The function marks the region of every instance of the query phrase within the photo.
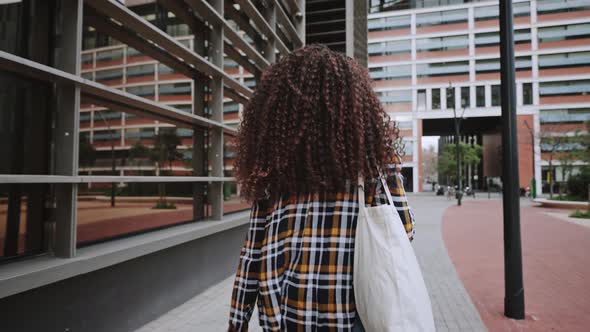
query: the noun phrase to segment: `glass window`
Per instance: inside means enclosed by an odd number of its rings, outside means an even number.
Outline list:
[[[455,36],[439,37],[419,39],[416,40],[416,48],[418,52],[433,51],[442,51],[464,49],[469,49],[469,39],[467,35],[461,36]]]
[[[500,58],[494,58],[492,59],[488,59],[476,60],[475,68],[476,70],[476,74],[499,72],[501,67]],[[530,56],[525,56],[521,57],[516,57],[515,62],[515,71],[522,71],[531,70],[532,66],[532,60]]]
[[[590,121],[590,108],[579,108],[575,109],[548,110],[540,110],[540,123],[581,123],[585,122]]]
[[[155,72],[154,64],[146,64],[142,65],[134,66],[129,66],[127,69],[127,77],[129,78],[142,76],[146,76],[150,75],[153,76]]]
[[[405,155],[408,156],[412,156],[414,151],[413,150],[414,142],[412,141],[404,140],[403,142],[405,150]]]
[[[125,131],[125,139],[128,140],[138,139],[153,138],[155,134],[155,128],[144,127],[142,128],[126,128]],[[127,142],[127,144],[133,143],[131,142]]]
[[[476,21],[493,20],[498,20],[499,16],[499,5],[494,5],[492,6],[476,7],[474,13]],[[521,2],[513,4],[513,15],[516,17],[521,17],[530,16],[530,2]]]
[[[135,49],[131,47],[128,47],[127,50],[127,57],[129,58],[134,57],[138,57],[143,55],[142,53]]]
[[[126,91],[132,94],[143,97],[153,97],[155,94],[155,86],[153,85],[145,85],[143,86],[138,86],[128,87],[127,86]]]
[[[81,61],[83,65],[92,65],[93,63],[93,54],[91,53],[83,53],[81,56]]]
[[[115,140],[120,138],[121,136],[121,130],[116,129],[118,130],[95,130],[93,135],[93,139],[94,141],[98,141]]]
[[[372,79],[377,80],[394,80],[411,79],[411,65],[391,65],[393,66],[376,67],[370,68],[370,75]]]
[[[470,88],[468,87],[461,87],[461,107],[464,108],[469,108],[470,106]]]
[[[420,111],[426,110],[426,90],[418,90],[417,93],[417,110]]]
[[[162,75],[171,74],[175,73],[174,69],[171,68],[164,64],[160,63],[158,63],[158,71],[159,75]]]
[[[529,1],[525,2],[513,3],[513,13],[514,17],[526,17],[530,16],[530,2]]]
[[[491,89],[492,95],[492,106],[500,106],[501,104],[501,92],[500,85],[492,85]]]
[[[476,107],[485,107],[485,86],[477,86],[476,89]]]
[[[441,107],[441,91],[439,88],[435,88],[433,89],[432,90],[432,109],[440,109]]]
[[[96,55],[96,60],[97,62],[104,61],[111,61],[122,60],[123,56],[123,50],[122,48],[118,48],[116,49],[101,51],[97,52]]]
[[[191,93],[191,83],[189,82],[183,82],[183,83],[161,84],[159,86],[159,94],[160,96],[165,95],[190,95]]]
[[[190,30],[188,26],[188,25],[180,23],[181,24],[171,24],[167,25],[166,30],[167,33],[171,36],[186,36],[191,34]]]
[[[529,56],[523,56],[521,57],[516,57],[515,60],[515,67],[516,71],[527,71],[532,69],[532,58]]]
[[[475,43],[476,47],[484,47],[499,46],[500,42],[500,36],[498,31],[495,32],[479,33],[475,35]],[[515,30],[514,35],[514,40],[515,44],[530,43],[531,39],[531,34],[530,29],[518,29],[520,30]]]
[[[404,16],[396,16],[380,18],[373,18],[368,20],[368,30],[369,32],[373,31],[394,30],[410,29],[410,18],[409,14]]]
[[[575,81],[570,81],[548,82],[544,82],[540,83],[539,91],[540,97],[551,96],[579,95],[586,95],[590,94],[590,80],[579,80]]]
[[[586,66],[590,65],[590,52],[573,52],[569,53],[563,53],[555,54],[539,55],[539,68],[543,69],[548,68],[562,68],[573,67]]]
[[[550,27],[538,28],[538,37],[540,43],[547,42],[567,40],[573,39],[590,38],[590,23],[583,24],[579,24],[567,25]]]
[[[532,105],[533,103],[533,98],[532,83],[523,83],[523,90],[522,88],[523,94],[523,104],[526,105]]]
[[[455,107],[455,88],[447,88],[446,91],[446,97],[447,109],[454,109]]]
[[[254,88],[256,85],[256,81],[255,77],[246,77],[244,80],[244,85],[250,88]]]
[[[455,62],[442,62],[438,63],[416,64],[417,76],[421,78],[426,77],[446,76],[453,75],[469,75],[469,61],[457,61]]]
[[[123,72],[122,68],[117,68],[113,69],[96,71],[95,74],[95,78],[97,82],[104,81],[117,80],[121,80],[123,76]]]
[[[86,73],[82,73],[81,76],[82,78],[90,80],[93,80],[93,73],[91,72],[84,72]]]
[[[106,110],[99,111],[97,110],[93,112],[94,118],[94,125],[99,127],[108,126],[108,124],[104,122],[107,120],[121,120],[122,114],[121,112]]]
[[[550,14],[555,13],[575,11],[584,10],[590,10],[590,2],[587,0],[537,0],[537,12],[540,14]]]
[[[89,122],[91,118],[91,112],[86,111],[84,112],[80,112],[79,117],[80,122]]]
[[[476,7],[474,11],[475,19],[477,21],[479,21],[495,19],[497,20],[499,16],[499,6],[497,5],[493,5],[495,6]]]
[[[411,90],[393,90],[391,91],[381,91],[377,92],[378,97],[383,104],[401,104],[408,103],[408,104],[412,102],[412,95]]]
[[[237,113],[239,110],[239,106],[237,103],[233,102],[227,102],[229,103],[224,103],[223,110],[224,113]]]
[[[409,120],[399,120],[401,121],[396,121],[398,129],[412,129],[413,127],[413,121]]]
[[[436,12],[419,14],[416,15],[416,26],[421,27],[439,25],[445,24],[462,23],[467,22],[468,16],[467,9],[460,9],[458,10],[453,10]]]
[[[190,104],[175,104],[171,106],[178,110],[188,113],[192,113],[192,105]]]
[[[225,56],[223,64],[225,68],[230,69],[238,69],[239,67],[238,63],[231,59]]]
[[[400,40],[401,41],[373,42],[368,45],[368,52],[370,56],[398,55],[401,54],[411,54],[411,40]]]

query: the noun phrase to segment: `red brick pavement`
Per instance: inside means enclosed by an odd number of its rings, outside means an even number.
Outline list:
[[[590,331],[590,228],[574,224],[545,214],[540,207],[521,207],[521,225],[526,319],[519,321],[503,317],[504,285],[502,216],[501,200],[485,201],[468,201],[461,207],[453,206],[447,209],[443,218],[443,236],[450,256],[467,290],[480,313],[482,319],[490,331]]]

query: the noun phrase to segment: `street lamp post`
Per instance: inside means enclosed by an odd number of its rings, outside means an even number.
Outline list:
[[[456,170],[458,187],[456,192],[457,204],[459,206],[461,206],[462,196],[462,177],[461,170],[460,137],[460,124],[464,114],[466,108],[462,108],[462,113],[460,117],[457,116],[456,108],[453,104],[454,123],[455,133],[456,157]],[[450,90],[453,89],[451,81],[449,85],[448,91],[452,91]],[[449,107],[447,104],[447,108]]]
[[[524,289],[523,285],[520,225],[519,180],[518,171],[518,154],[516,116],[516,105],[513,22],[512,1],[499,1],[500,15],[500,45],[501,67],[501,101],[502,117],[503,177],[503,200],[505,287],[504,312],[505,316],[516,319],[524,319],[525,314],[524,305]]]
[[[461,206],[462,194],[462,177],[461,170],[460,147],[460,121],[461,119],[457,117],[455,108],[453,108],[454,116],[455,137],[456,153],[456,169],[458,188],[456,193],[457,197],[457,202],[458,206]]]

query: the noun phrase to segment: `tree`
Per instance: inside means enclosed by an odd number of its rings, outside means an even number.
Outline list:
[[[141,162],[142,160],[150,158],[150,149],[144,145],[140,142],[137,142],[130,148],[129,153],[129,157],[128,157],[131,163],[135,162],[136,163],[139,170],[139,174],[143,176],[143,172],[141,170]]]
[[[85,138],[80,140],[79,145],[79,165],[83,167],[91,167],[95,165],[96,159],[96,150],[94,146],[90,142],[87,138]]]
[[[446,144],[443,148],[438,161],[438,172],[452,181],[457,183],[456,172],[457,163],[456,152],[456,146],[453,144]],[[459,151],[460,153],[461,164],[465,166],[473,166],[480,163],[482,155],[482,146],[475,144],[473,145],[465,143],[460,143]]]
[[[160,129],[160,132],[154,136],[154,147],[151,151],[150,158],[155,164],[157,173],[162,174],[166,163],[168,163],[168,167],[169,174],[172,174],[172,166],[174,161],[182,160],[183,156],[178,150],[177,147],[181,144],[181,140],[175,131]],[[158,189],[160,198],[156,207],[163,208],[174,208],[174,204],[168,204],[166,200],[165,187],[165,183],[158,183]]]
[[[555,174],[555,160],[559,161],[561,169],[563,181],[566,181],[573,169],[573,163],[579,160],[588,162],[588,134],[582,134],[579,129],[572,135],[566,135],[562,133],[548,132],[541,132],[541,140],[542,150],[548,154],[549,160],[549,171],[551,175]],[[555,179],[552,178],[550,184],[550,198],[554,197],[553,196]],[[560,197],[564,189],[560,187]]]
[[[433,183],[437,182],[437,174],[438,160],[437,162],[438,156],[437,152],[434,146],[430,145],[427,149],[423,149],[422,153],[423,165],[423,175],[426,180]]]

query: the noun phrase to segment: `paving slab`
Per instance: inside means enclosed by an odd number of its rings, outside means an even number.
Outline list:
[[[442,236],[442,228],[441,224],[444,211],[456,201],[428,194],[422,194],[416,195],[410,194],[408,199],[416,217],[416,235],[413,245],[420,264],[431,299],[436,326],[438,331],[467,331],[474,332],[486,330],[477,310],[458,276],[448,255]],[[196,331],[203,332],[225,331],[227,327],[229,314],[229,305],[233,283],[233,275],[162,316],[158,319],[140,328],[135,332],[169,331],[180,332]],[[256,309],[250,323],[250,331],[260,331]]]
[[[515,320],[504,317],[504,271],[502,206],[500,200],[478,200],[466,202],[462,207],[451,207],[445,211],[443,226],[444,238],[451,257],[465,286],[479,311],[483,320],[490,331],[590,331],[590,281],[590,228],[555,215],[551,209],[533,206],[526,200],[521,200],[521,228],[525,306],[525,320]]]

